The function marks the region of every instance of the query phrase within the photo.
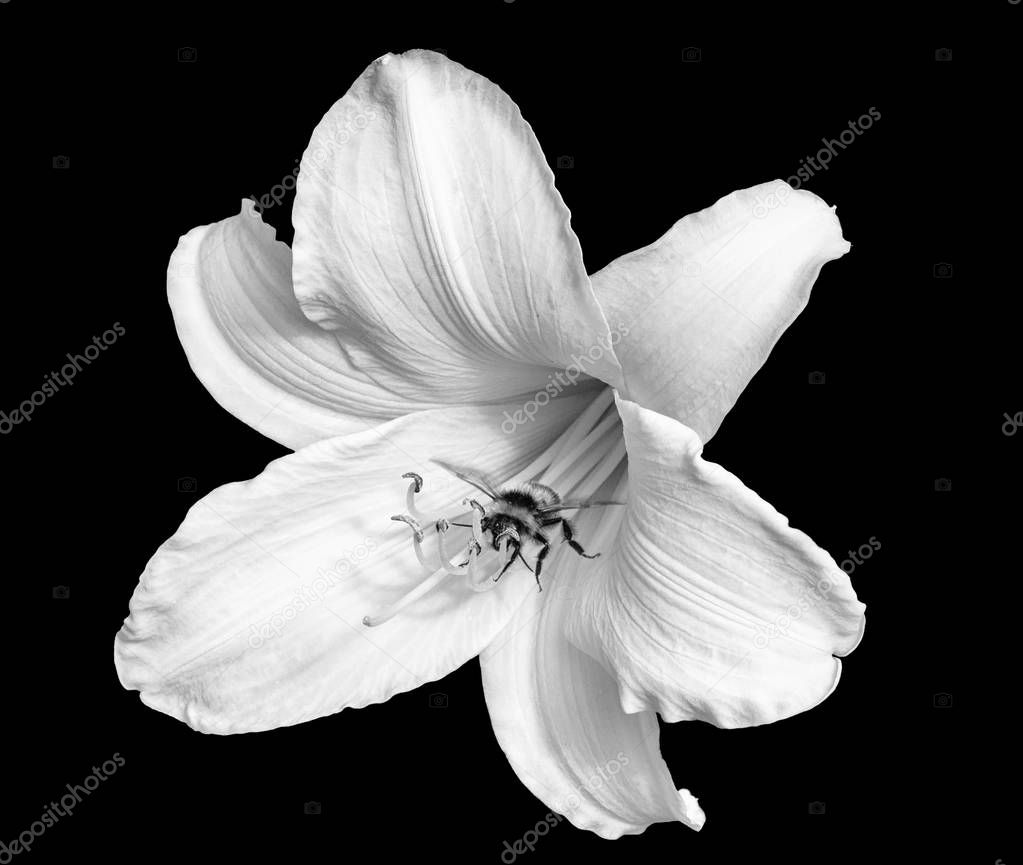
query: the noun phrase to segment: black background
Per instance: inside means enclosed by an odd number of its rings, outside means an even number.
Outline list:
[[[840,560],[874,537],[881,548],[852,575],[869,612],[867,632],[831,698],[809,713],[762,728],[725,732],[697,722],[662,726],[662,749],[677,782],[698,794],[709,820],[700,834],[669,824],[611,843],[564,823],[539,840],[527,862],[669,856],[685,862],[828,861],[866,850],[940,862],[1005,860],[1009,805],[997,786],[1009,732],[1000,701],[1015,697],[1007,638],[996,624],[1001,587],[1018,577],[1018,566],[989,570],[971,554],[998,541],[964,529],[988,485],[1012,491],[1019,477],[1011,458],[1023,440],[1001,434],[1002,413],[1022,409],[987,266],[1006,244],[989,212],[967,206],[963,150],[984,62],[997,83],[1019,78],[1014,58],[955,48],[955,22],[911,39],[841,45],[767,32],[753,47],[685,31],[677,21],[648,19],[643,39],[608,30],[598,39],[575,21],[517,3],[480,3],[474,13],[415,30],[390,7],[374,22],[291,13],[256,38],[217,35],[202,17],[137,20],[122,37],[62,10],[60,34],[44,31],[45,4],[2,4],[9,179],[28,183],[30,195],[5,202],[3,403],[8,411],[116,320],[126,335],[0,442],[8,490],[3,842],[13,840],[46,806],[117,751],[126,765],[14,861],[62,861],[87,849],[114,863],[161,855],[257,857],[279,845],[296,856],[324,844],[330,856],[420,857],[492,862],[548,812],[517,780],[491,732],[475,660],[440,682],[376,706],[273,732],[235,737],[203,736],[146,707],[116,682],[111,646],[141,568],[197,498],[224,483],[252,476],[285,451],[221,410],[190,371],[165,300],[165,265],[181,233],[237,213],[240,198],[269,192],[296,164],[317,121],[374,57],[415,47],[433,47],[497,82],[520,105],[552,164],[569,155],[574,165],[555,171],[590,271],[659,237],[673,222],[736,189],[795,173],[800,162],[874,106],[882,118],[804,186],[836,206],[852,253],[825,266],[807,309],[789,330],[706,450]],[[994,232],[986,258],[967,251],[967,229],[981,222]],[[967,347],[970,310],[987,307],[983,349]],[[264,216],[289,243],[292,195]],[[1014,27],[1022,8],[1007,4],[990,15],[995,28]],[[987,365],[982,396],[964,365],[979,354]],[[984,662],[970,660],[968,646],[980,619]],[[1000,163],[998,189],[1014,196],[1018,178]],[[968,837],[968,858],[953,850],[958,832]],[[983,736],[966,733],[970,716],[984,721]],[[939,261],[953,265],[952,279],[934,278]],[[682,62],[688,44],[700,47],[700,62]],[[304,814],[306,801],[321,802],[321,815]],[[952,706],[936,708],[937,693],[950,693]],[[937,61],[934,52],[947,44],[953,60]],[[178,62],[184,47],[195,49],[195,62]]]

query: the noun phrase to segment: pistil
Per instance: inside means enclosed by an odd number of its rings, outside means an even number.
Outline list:
[[[464,511],[453,518],[428,515],[417,507],[416,497],[423,489],[424,480],[418,473],[408,472],[401,477],[411,480],[406,495],[406,514],[392,516],[392,520],[405,523],[411,530],[415,556],[429,575],[395,602],[377,614],[363,617],[363,623],[369,627],[380,626],[450,577],[465,577],[467,585],[474,593],[493,590],[518,557],[529,570],[522,556],[523,537],[513,528],[506,526],[488,542],[483,529],[487,508],[475,499],[463,500]],[[626,456],[618,414],[612,406],[613,392],[606,387],[548,448],[513,477],[498,492],[521,482],[536,480],[568,496],[591,495],[615,473]],[[470,529],[470,538],[461,552],[452,557],[446,545],[447,536],[454,525]],[[436,534],[438,568],[429,562],[422,544],[430,531]],[[484,558],[497,563],[492,567],[482,568]],[[624,473],[621,483],[624,493]]]

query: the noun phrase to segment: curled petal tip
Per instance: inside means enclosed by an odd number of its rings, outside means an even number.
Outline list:
[[[688,789],[683,788],[679,788],[678,792],[681,802],[683,815],[682,820],[688,826],[696,831],[700,831],[703,827],[706,821],[706,816],[702,809],[698,803],[698,799],[690,793]]]

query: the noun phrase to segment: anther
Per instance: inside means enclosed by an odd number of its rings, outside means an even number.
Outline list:
[[[444,538],[446,533],[450,527],[450,523],[445,517],[437,520],[435,526],[437,533],[438,552],[441,568],[445,569],[449,574],[456,575],[464,575],[466,571],[463,566],[451,566],[451,557],[445,552]]]
[[[484,508],[477,500],[463,500],[463,505],[467,505],[471,507],[473,511],[472,520],[472,539],[478,546],[483,534],[482,527],[482,517],[487,514]]]
[[[425,535],[420,525],[416,519],[407,515],[396,515],[389,518],[393,521],[406,523],[413,530],[413,544],[415,553],[421,565],[427,570],[432,570],[432,566],[427,563],[421,545]]]
[[[407,515],[396,515],[389,518],[393,521],[403,522],[409,525],[412,529],[417,542],[421,542],[424,537],[424,533],[420,525],[416,519]]]

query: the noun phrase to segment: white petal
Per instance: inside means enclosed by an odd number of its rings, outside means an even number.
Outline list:
[[[376,702],[443,676],[474,656],[497,634],[519,602],[536,588],[529,573],[509,574],[489,593],[469,590],[464,578],[451,577],[386,623],[367,629],[361,618],[380,612],[428,576],[414,555],[409,528],[388,518],[406,510],[407,470],[423,475],[422,508],[450,515],[466,511],[460,500],[472,489],[428,461],[435,458],[483,467],[499,478],[522,468],[583,408],[585,396],[557,400],[512,436],[501,432],[502,413],[496,409],[462,408],[408,415],[370,431],[322,441],[271,463],[259,477],[219,488],[194,505],[176,534],[153,555],[131,601],[131,612],[115,642],[115,658],[122,685],[142,691],[142,701],[205,732],[230,733],[269,729]],[[451,542],[448,554],[457,555],[460,549]]]
[[[436,407],[437,403],[400,398],[373,383],[366,374],[350,364],[335,336],[309,322],[300,311],[291,287],[291,252],[254,211],[252,201],[244,201],[240,214],[217,223],[196,228],[181,238],[168,267],[168,295],[178,334],[193,370],[217,401],[243,422],[289,448],[295,448],[334,435],[358,431],[417,409]]]
[[[846,655],[858,644],[864,623],[864,605],[858,601],[847,574],[805,534],[790,528],[786,519],[724,469],[700,458],[702,444],[693,431],[671,419],[621,399],[619,404],[629,456],[628,507],[613,555],[598,562],[599,576],[587,582],[569,621],[570,639],[603,662],[619,681],[623,709],[630,712],[657,710],[666,721],[701,719],[725,728],[763,724],[804,711],[828,697],[838,680],[842,664],[833,655]]]
[[[594,289],[617,339],[615,349],[622,366],[625,384],[622,394],[648,408],[681,420],[708,441],[780,337],[808,301],[810,291],[824,263],[843,255],[851,247],[843,238],[836,214],[819,197],[777,181],[732,193],[706,209],[682,219],[654,244],[619,258],[591,277]]]
[[[303,157],[294,210],[295,292],[306,315],[340,334],[366,374],[391,389],[419,399],[477,401],[531,394],[546,384],[550,368],[563,368],[582,358],[585,373],[616,384],[619,372],[605,321],[592,291],[568,214],[537,141],[514,103],[495,84],[437,53],[416,51],[379,58],[320,122]]]
[[[660,752],[658,723],[654,712],[627,714],[620,707],[616,682],[599,664],[568,642],[563,631],[564,614],[575,604],[580,582],[591,578],[593,564],[561,546],[548,570],[543,593],[531,595],[480,658],[486,699],[497,738],[522,782],[556,814],[565,815],[573,824],[607,838],[639,833],[652,823],[679,820],[698,830],[705,817],[695,798],[686,790],[676,790]],[[601,515],[586,511],[576,522],[578,533],[589,549],[600,549],[614,537],[614,527],[597,530]],[[617,524],[611,511],[602,517]]]

